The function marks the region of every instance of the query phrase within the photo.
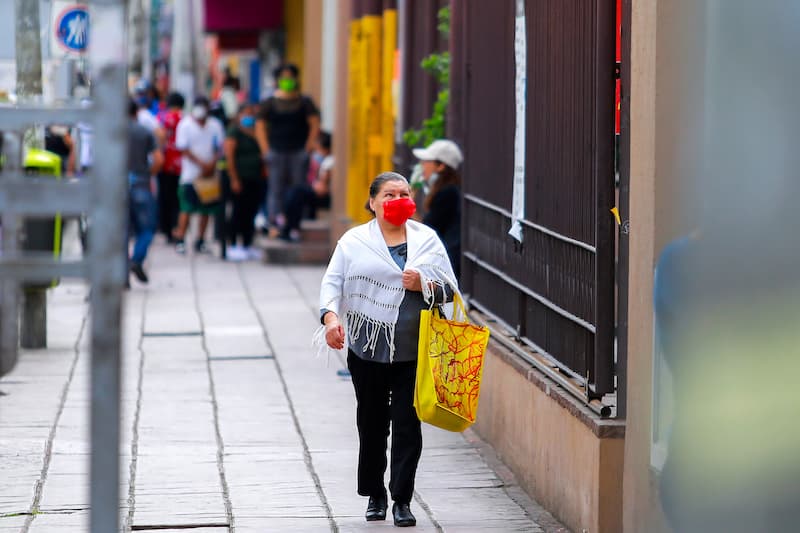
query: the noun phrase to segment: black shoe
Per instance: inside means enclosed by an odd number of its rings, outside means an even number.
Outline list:
[[[410,509],[410,505],[407,503],[394,503],[392,512],[393,512],[394,525],[397,527],[412,527],[416,525],[416,519]]]
[[[130,270],[140,282],[144,283],[148,283],[149,279],[143,269],[141,264],[137,263],[132,263],[130,269]]]
[[[387,497],[383,495],[378,497],[370,497],[369,500],[367,510],[365,515],[366,521],[381,521],[386,519],[386,516],[388,504]]]
[[[200,239],[194,243],[194,249],[196,253],[200,253],[200,254],[208,252],[208,248],[207,248],[205,243],[204,240]]]

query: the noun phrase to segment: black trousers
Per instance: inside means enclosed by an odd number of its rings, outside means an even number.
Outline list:
[[[232,225],[231,230],[232,244],[236,244],[237,238],[241,237],[242,246],[248,247],[252,245],[255,229],[254,224],[254,220],[260,206],[264,199],[266,192],[266,184],[264,179],[241,179],[242,189],[239,194],[232,194],[233,202]]]
[[[288,234],[290,230],[299,229],[304,215],[307,212],[310,219],[316,219],[317,208],[326,208],[330,207],[330,196],[322,197],[318,197],[310,185],[306,184],[301,184],[291,188],[285,197],[284,210],[286,217],[286,225],[283,232]]]
[[[353,353],[348,352],[348,367],[351,373],[357,400],[357,426],[359,435],[358,494],[365,496],[380,496],[385,493],[384,476],[387,466],[387,438],[391,432],[392,441],[389,492],[394,502],[409,504],[413,496],[416,471],[422,451],[422,441],[421,424],[413,407],[416,367],[416,361],[386,364],[363,360]]]
[[[172,232],[177,224],[179,209],[178,193],[177,193],[180,175],[165,173],[158,173],[158,206],[159,220],[158,229],[169,238],[171,238]]]

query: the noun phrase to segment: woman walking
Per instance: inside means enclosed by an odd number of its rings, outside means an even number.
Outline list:
[[[387,466],[387,437],[392,430],[389,494],[394,502],[392,510],[395,525],[401,527],[415,526],[416,520],[410,509],[416,472],[422,449],[421,425],[413,405],[419,330],[419,311],[450,299],[457,289],[454,272],[441,241],[433,230],[408,218],[416,211],[408,182],[402,175],[389,172],[376,176],[370,187],[368,208],[375,216],[374,220],[350,230],[339,240],[322,282],[320,303],[325,343],[332,349],[348,348],[348,367],[351,373],[357,402],[357,425],[359,437],[358,494],[369,497],[366,521],[384,520],[389,503],[383,477]]]
[[[259,207],[265,196],[266,186],[264,169],[260,151],[254,132],[255,121],[254,106],[244,105],[239,110],[238,114],[227,130],[224,148],[233,199],[232,230],[232,247],[227,253],[228,258],[235,261],[250,259],[256,259],[260,256],[252,247],[255,231],[254,220]]]
[[[449,140],[436,140],[426,148],[413,149],[413,153],[421,162],[423,178],[427,191],[424,203],[425,212],[423,223],[434,229],[443,242],[457,277],[460,278],[461,246],[461,193],[458,169],[463,160],[462,153],[456,144]]]

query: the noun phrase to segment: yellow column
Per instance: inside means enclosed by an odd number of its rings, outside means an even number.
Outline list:
[[[358,176],[362,176],[366,173],[365,164],[365,155],[363,141],[365,134],[361,117],[362,93],[362,80],[365,68],[363,57],[362,32],[362,19],[356,19],[351,22],[350,29],[350,43],[348,68],[349,74],[348,92],[349,96],[348,105],[349,129],[347,179],[347,216],[355,222],[362,220],[363,216],[360,212],[358,202],[363,196],[363,187],[359,190],[360,181]]]
[[[381,78],[382,83],[381,90],[381,115],[382,119],[381,136],[381,171],[393,170],[392,158],[394,151],[394,132],[396,112],[394,108],[395,100],[393,90],[393,85],[398,26],[397,21],[397,10],[392,9],[384,11],[383,18],[383,30]]]
[[[350,128],[350,136],[348,156],[348,193],[347,214],[355,223],[368,221],[371,215],[364,209],[368,187],[373,178],[381,172],[392,170],[392,158],[394,147],[394,100],[392,96],[392,86],[397,35],[397,10],[386,10],[380,15],[367,15],[352,22],[350,27],[349,100],[348,112]]]
[[[304,64],[304,20],[305,2],[301,0],[284,0],[284,27],[286,34],[286,46],[285,61],[296,64],[302,71]]]

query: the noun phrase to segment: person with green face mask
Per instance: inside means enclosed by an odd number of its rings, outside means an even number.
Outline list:
[[[278,67],[274,72],[277,88],[273,95],[261,103],[255,126],[255,135],[268,172],[268,184],[267,207],[269,221],[276,234],[286,223],[284,200],[288,190],[303,183],[308,172],[309,153],[313,150],[316,139],[319,133],[319,111],[311,98],[300,92],[298,66],[291,64],[286,64]]]

